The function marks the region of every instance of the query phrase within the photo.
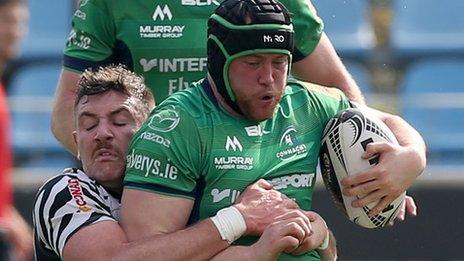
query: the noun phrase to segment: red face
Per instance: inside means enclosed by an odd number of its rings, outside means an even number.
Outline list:
[[[229,68],[229,81],[232,89],[236,97],[236,102],[246,118],[255,121],[261,121],[272,117],[276,107],[280,101],[286,84],[288,67],[288,56],[281,54],[256,54],[235,59],[231,64]]]
[[[108,188],[118,191],[122,188],[122,182],[123,174],[125,169],[126,155],[129,143],[138,126],[137,125],[133,115],[131,104],[127,95],[114,91],[110,91],[100,94],[82,97],[76,109],[77,125],[76,131],[73,133],[84,170],[88,176],[96,180]]]
[[[0,7],[0,62],[4,62],[11,59],[15,58],[19,50],[19,45],[20,41],[26,33],[29,14],[27,6],[25,4],[17,3],[12,3]]]

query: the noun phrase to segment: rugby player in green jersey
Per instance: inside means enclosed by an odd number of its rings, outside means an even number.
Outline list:
[[[126,153],[131,137],[147,117],[154,104],[153,97],[140,76],[120,66],[107,66],[94,71],[85,71],[79,82],[79,91],[75,102],[76,128],[74,134],[83,168],[82,170],[67,168],[60,174],[47,181],[38,191],[33,211],[35,257],[36,261],[68,260],[140,260],[207,259],[228,246],[227,242],[223,241],[211,218],[206,219],[186,229],[168,235],[154,236],[137,241],[129,242],[118,222]],[[272,185],[262,179],[248,187],[234,206],[244,217],[243,226],[263,235],[255,246],[256,252],[268,255],[274,255],[286,249],[290,250],[296,247],[305,234],[310,233],[309,219],[297,210],[298,206],[293,200],[272,189]],[[310,217],[313,221],[323,222],[314,212]]]
[[[297,81],[287,81],[294,43],[293,27],[288,12],[279,2],[266,0],[225,0],[208,20],[208,73],[206,78],[188,89],[174,94],[160,104],[133,138],[128,152],[121,213],[121,223],[130,241],[155,235],[172,233],[211,216],[225,242],[236,244],[217,255],[218,259],[231,258],[239,261],[257,253],[253,247],[260,234],[250,229],[243,230],[237,223],[240,219],[234,207],[228,208],[246,187],[259,179],[265,179],[281,192],[296,201],[304,214],[310,215],[312,196],[315,184],[317,161],[323,130],[329,119],[341,110],[350,107],[350,102],[340,91]],[[425,145],[420,135],[409,125],[399,117],[371,110],[392,129],[400,144],[370,143],[365,156],[380,154],[380,162],[376,167],[343,180],[345,194],[360,196],[353,204],[359,207],[381,200],[371,211],[374,216],[410,186],[425,167]],[[331,259],[336,255],[325,223],[315,220],[311,224],[311,232],[299,241],[299,247],[281,254],[278,259],[287,260],[297,259],[308,260]],[[331,247],[326,248],[327,238]]]
[[[191,83],[203,78],[206,72],[206,29],[207,19],[222,0],[134,0],[129,2],[125,0],[81,0],[72,20],[72,28],[64,51],[63,68],[56,92],[53,111],[52,126],[53,133],[66,148],[75,154],[76,150],[71,134],[73,127],[73,102],[75,98],[77,82],[81,73],[89,67],[94,68],[111,63],[124,64],[130,69],[145,78],[148,86],[153,90],[157,103],[159,103],[174,92],[187,88]],[[341,62],[329,40],[323,32],[323,25],[321,20],[316,14],[309,0],[281,0],[293,15],[295,35],[295,49],[293,57],[292,74],[300,79],[328,86],[336,86],[341,89],[352,99],[363,101],[359,89]]]

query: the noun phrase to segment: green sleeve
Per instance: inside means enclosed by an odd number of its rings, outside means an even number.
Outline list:
[[[103,0],[90,0],[86,1],[82,1],[79,7],[75,13],[72,20],[72,29],[64,50],[65,57],[66,56],[92,62],[98,61],[102,61],[111,57],[115,43],[115,27],[111,6],[108,6],[108,2]],[[82,69],[78,67],[74,68],[73,64],[65,64],[64,66],[78,71]]]
[[[322,126],[325,126],[329,120],[339,112],[350,107],[349,101],[343,92],[335,88],[325,88],[321,91],[315,91],[309,95],[311,95],[315,97],[314,101],[316,109],[319,115],[319,118],[321,121]]]
[[[192,199],[195,199],[195,190],[200,171],[200,153],[197,148],[200,148],[200,136],[193,120],[188,113],[176,106],[172,105],[158,107],[139,131],[135,134],[129,147],[124,185],[125,187]]]
[[[285,5],[290,12],[292,17],[295,33],[295,47],[294,62],[298,61],[312,53],[319,42],[323,31],[323,23],[321,19],[315,14],[311,11],[308,5],[307,0],[282,0],[281,2]]]
[[[331,88],[323,86],[301,81],[292,80],[288,82],[290,86],[299,85],[305,89],[309,107],[311,112],[316,115],[320,122],[321,126],[325,126],[328,121],[339,112],[350,107],[350,102],[347,98],[343,92],[336,88]]]

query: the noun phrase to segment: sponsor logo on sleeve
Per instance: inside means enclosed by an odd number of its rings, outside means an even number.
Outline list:
[[[145,177],[148,177],[149,175],[153,175],[172,180],[176,180],[178,176],[178,168],[172,164],[170,160],[164,161],[159,160],[148,156],[136,153],[135,149],[132,149],[131,153],[126,156],[126,169],[134,169],[142,172]]]
[[[86,13],[82,11],[79,9],[78,8],[74,14],[74,16],[80,18],[82,20],[86,20]]]
[[[170,140],[159,135],[155,133],[144,131],[140,136],[141,139],[151,141],[159,144],[167,148],[170,148],[171,141]]]
[[[158,132],[169,132],[176,128],[180,121],[180,117],[175,107],[174,106],[170,106],[158,112],[150,118],[150,120],[148,126],[151,129]]]
[[[78,207],[80,211],[85,212],[92,210],[92,208],[88,206],[84,196],[78,179],[69,179],[68,182],[68,189],[70,193]]]
[[[82,7],[86,5],[89,1],[90,0],[81,0],[79,4],[79,7]]]
[[[67,42],[67,46],[72,46],[72,45],[82,49],[86,49],[90,48],[91,43],[91,39],[83,33],[79,34],[73,29],[72,29],[68,37]]]

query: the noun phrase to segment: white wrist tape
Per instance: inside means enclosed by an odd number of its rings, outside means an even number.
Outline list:
[[[219,210],[215,216],[211,217],[211,219],[217,228],[220,234],[222,239],[227,241],[230,244],[240,237],[245,233],[246,229],[246,223],[241,213],[234,207],[232,206]]]
[[[325,238],[321,245],[316,249],[320,250],[324,250],[328,248],[330,237],[330,233],[328,229],[327,232],[327,233]]]

